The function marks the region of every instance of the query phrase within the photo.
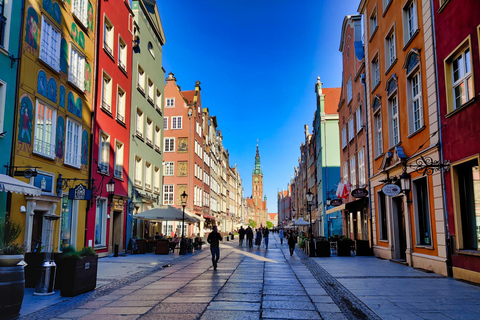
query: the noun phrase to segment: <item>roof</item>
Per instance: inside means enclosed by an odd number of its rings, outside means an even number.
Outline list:
[[[183,96],[187,101],[190,104],[192,104],[194,100],[195,92],[195,90],[190,90],[186,91],[181,91],[181,92]]]
[[[268,213],[268,214],[270,218],[270,220],[274,220],[277,216],[277,213]]]
[[[325,96],[324,105],[325,114],[337,114],[338,102],[339,104],[341,93],[341,88],[322,88],[322,92]]]

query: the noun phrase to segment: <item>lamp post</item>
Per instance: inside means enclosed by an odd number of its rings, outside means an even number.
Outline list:
[[[188,196],[184,190],[182,194],[180,195],[181,199],[181,203],[183,208],[182,223],[182,235],[180,247],[180,255],[185,255],[186,253],[186,249],[184,235],[184,227],[185,209],[187,202]]]
[[[106,190],[108,194],[109,202],[109,208],[112,204],[112,201],[114,196],[115,188],[115,182],[112,177],[111,179],[106,185]]]
[[[314,257],[315,256],[314,251],[313,234],[312,221],[312,215],[311,208],[313,197],[313,192],[312,194],[310,190],[306,193],[307,202],[307,206],[310,218],[310,222],[309,239],[309,255],[310,257]]]

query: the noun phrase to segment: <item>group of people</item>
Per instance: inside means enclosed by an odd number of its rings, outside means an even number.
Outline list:
[[[253,230],[249,225],[245,230],[242,225],[241,227],[238,231],[239,235],[239,246],[242,246],[246,236],[246,242],[249,249],[253,249],[254,232]],[[255,244],[257,247],[257,249],[259,249],[262,243],[262,239],[263,239],[263,243],[266,249],[268,249],[268,245],[269,229],[264,227],[260,227],[260,228],[255,229]]]

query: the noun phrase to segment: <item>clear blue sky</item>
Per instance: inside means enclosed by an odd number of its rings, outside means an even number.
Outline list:
[[[304,141],[304,125],[308,124],[311,129],[316,106],[314,88],[317,76],[321,77],[324,87],[340,87],[342,71],[341,58],[339,47],[342,23],[345,15],[357,14],[359,0],[344,0],[338,1],[317,0],[157,0],[166,40],[163,50],[163,64],[167,74],[173,71],[182,90],[193,90],[196,80],[201,81],[202,95],[202,106],[209,108],[211,115],[217,116],[218,124],[224,138],[224,146],[229,150],[231,166],[238,165],[244,188],[244,198],[252,195],[252,174],[258,138],[264,181],[264,193],[267,197],[268,212],[277,212],[277,191],[286,188],[298,162],[300,144]]]

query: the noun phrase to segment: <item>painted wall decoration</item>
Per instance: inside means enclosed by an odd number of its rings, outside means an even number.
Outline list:
[[[69,91],[68,96],[67,107],[67,111],[68,111],[74,114],[75,104],[75,99],[73,94],[72,91]]]
[[[184,138],[180,137],[179,139],[178,137],[178,152],[188,152],[188,138]]]
[[[49,79],[48,84],[47,98],[53,102],[56,103],[57,101],[57,84],[54,78],[53,77]]]
[[[37,46],[38,34],[39,34],[38,29],[39,20],[37,12],[31,7],[29,7],[27,11],[26,29],[25,42],[27,42],[33,49],[37,50]]]
[[[87,130],[83,130],[82,137],[82,154],[81,163],[85,165],[89,164],[88,163],[88,134]]]
[[[56,135],[56,157],[60,158],[61,159],[63,158],[65,133],[65,122],[63,117],[59,116],[57,120]]]
[[[79,37],[78,42],[79,46],[83,49],[85,49],[85,37],[83,32],[81,31],[79,31]]]
[[[77,97],[75,107],[75,114],[77,117],[82,118],[82,102],[80,97]]]
[[[71,30],[71,36],[74,41],[78,43],[78,29],[77,25],[73,22],[72,21]]]
[[[60,62],[60,68],[63,73],[67,74],[68,72],[68,44],[64,38],[62,38],[61,43]]]
[[[47,78],[45,72],[42,70],[40,70],[38,74],[37,85],[37,92],[45,97],[47,97]]]
[[[92,81],[91,82],[92,77],[91,76],[92,72],[91,65],[87,62],[86,61],[85,68],[85,91],[89,93],[93,92],[91,91]]]
[[[92,31],[94,31],[94,24],[93,7],[92,5],[89,1],[88,3],[88,29]]]
[[[43,7],[54,20],[59,24],[61,24],[61,11],[59,6],[55,1],[49,0],[43,0]]]
[[[60,90],[59,103],[60,107],[65,108],[65,93],[66,95],[65,87],[62,85],[60,85]]]
[[[18,141],[29,144],[31,144],[32,139],[33,117],[33,104],[31,99],[26,95],[20,101],[19,127],[18,134]]]
[[[83,32],[79,30],[78,26],[73,22],[71,26],[71,35],[75,42],[83,49],[85,49],[85,36]]]

